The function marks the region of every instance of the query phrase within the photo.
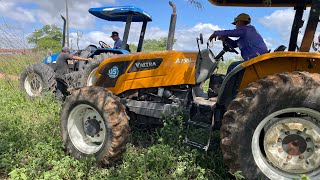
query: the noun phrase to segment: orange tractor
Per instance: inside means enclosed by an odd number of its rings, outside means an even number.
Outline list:
[[[283,7],[295,7],[296,13],[292,27],[288,51],[280,51],[267,53],[242,63],[225,76],[222,83],[217,83],[214,79],[218,76],[214,73],[226,51],[234,52],[233,48],[225,42],[222,52],[215,56],[209,48],[193,52],[189,52],[170,50],[158,52],[136,53],[115,56],[103,61],[98,68],[93,78],[95,86],[75,89],[67,99],[61,111],[61,126],[63,141],[68,152],[77,158],[92,156],[101,164],[109,164],[120,158],[125,148],[129,132],[129,120],[148,123],[159,123],[159,118],[178,112],[185,112],[189,117],[186,123],[188,131],[185,139],[185,143],[208,151],[210,143],[210,136],[213,129],[221,129],[221,148],[225,162],[232,172],[240,170],[247,179],[288,179],[299,178],[302,173],[313,179],[320,179],[320,54],[316,52],[309,52],[319,19],[320,9],[320,2],[316,0],[269,1],[227,0],[208,0],[213,4],[222,6]],[[208,79],[210,80],[209,88],[210,92],[219,87],[218,94],[212,93],[207,99],[194,97],[192,91]],[[202,143],[194,141],[189,130],[195,127],[207,131],[208,143]],[[302,15],[306,8],[311,6],[310,14],[301,45],[297,44],[298,33],[303,24]],[[203,43],[202,35],[197,39],[197,43]]]

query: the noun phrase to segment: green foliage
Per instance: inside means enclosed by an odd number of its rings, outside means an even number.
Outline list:
[[[60,134],[60,122],[59,117],[61,104],[57,103],[54,98],[49,95],[45,97],[31,100],[19,89],[19,85],[17,80],[0,79],[0,115],[0,179],[87,179],[91,180],[98,179],[228,179],[229,175],[223,163],[222,156],[218,146],[220,140],[219,136],[219,132],[213,132],[212,149],[207,153],[201,150],[191,148],[183,144],[183,140],[185,135],[185,119],[181,116],[172,116],[164,119],[164,127],[155,129],[153,128],[142,129],[132,125],[132,131],[126,152],[122,160],[113,166],[105,169],[97,167],[93,159],[85,159],[77,160],[67,154],[64,149]],[[29,63],[33,63],[39,59],[43,55],[30,54],[26,55],[12,55],[6,56],[0,65],[0,70],[7,69],[12,69],[4,73],[15,72],[12,74],[20,74],[24,67]],[[17,65],[12,62],[19,62]],[[7,63],[4,68],[5,61]]]
[[[310,178],[308,176],[304,175],[302,175],[301,178],[301,180],[310,180]]]
[[[31,53],[27,53],[29,54],[13,55],[0,55],[0,73],[3,73],[9,75],[14,75],[19,76],[26,67],[30,64],[36,63],[37,62],[41,62],[41,61],[45,55],[46,54]]]
[[[237,179],[235,180],[241,180],[246,178],[241,174],[243,172],[241,171],[237,171],[232,175]]]
[[[228,60],[220,62],[217,70],[215,73],[220,74],[226,74],[227,70],[231,63],[235,61],[236,60],[229,59]],[[202,88],[204,92],[207,92],[209,87],[209,81],[210,83],[209,79],[202,84]]]
[[[62,37],[62,33],[60,28],[59,28],[55,25],[46,25],[40,29],[36,29],[28,38],[28,43],[32,43],[37,44],[37,42],[41,39],[45,37],[47,37],[56,41],[61,41]]]
[[[148,39],[144,41],[143,46],[143,51],[147,52],[150,51],[157,51],[166,50],[167,40],[167,38],[162,38],[158,40],[152,39]]]
[[[0,122],[0,179],[10,178],[11,179],[124,179],[226,179],[228,174],[223,165],[221,153],[218,149],[206,154],[202,150],[192,149],[182,143],[185,131],[184,120],[181,116],[173,116],[166,119],[164,127],[151,131],[133,127],[130,141],[127,146],[127,151],[124,156],[122,161],[111,167],[103,169],[95,166],[94,159],[83,159],[79,161],[68,155],[64,150],[60,134],[59,114],[61,105],[54,100],[52,96],[31,100],[26,97],[23,92],[19,90],[17,81],[12,81],[10,86],[5,79],[0,79],[0,104],[2,108],[0,110],[1,115]],[[214,141],[220,141],[215,138]]]
[[[63,36],[60,28],[59,28],[55,25],[46,25],[40,29],[37,29],[27,38],[29,43],[35,44],[35,48],[37,51],[50,50],[53,52],[59,52],[61,47],[62,38]]]
[[[48,37],[44,37],[40,39],[37,43],[35,47],[38,51],[47,50],[51,50],[53,52],[57,52],[61,51],[61,45],[60,41],[57,41]]]
[[[239,60],[228,59],[223,61],[222,60],[219,64],[219,68],[218,66],[217,73],[220,74],[226,74],[228,68],[232,62],[238,61]]]
[[[166,50],[167,40],[166,36],[158,40],[154,39],[148,39],[144,40],[143,44],[142,49],[143,52],[160,51]],[[133,44],[130,44],[130,48],[132,52],[136,52],[137,48],[137,46]],[[174,44],[176,41],[176,39],[174,39]]]

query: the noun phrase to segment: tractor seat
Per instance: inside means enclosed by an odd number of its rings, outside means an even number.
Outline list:
[[[281,45],[275,49],[274,52],[280,51],[284,51],[287,47],[283,45]]]

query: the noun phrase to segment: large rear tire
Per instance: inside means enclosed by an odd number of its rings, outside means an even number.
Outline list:
[[[52,68],[46,64],[42,63],[35,63],[37,64],[32,64],[27,67],[22,73],[20,77],[20,87],[26,92],[29,97],[35,97],[40,96],[45,92],[54,92],[56,89],[56,83],[57,85],[55,78],[56,75]]]
[[[119,98],[113,95],[108,91],[100,87],[85,87],[74,90],[67,98],[61,110],[61,133],[66,150],[77,159],[93,156],[100,165],[108,165],[120,159],[125,149],[129,133],[129,118],[126,113],[125,107],[120,103]]]
[[[102,53],[98,55],[95,55],[92,60],[88,61],[90,62],[84,66],[84,67],[80,81],[80,87],[90,86],[94,85],[95,79],[96,81],[95,74],[97,69],[101,62],[108,58],[109,58],[115,55],[116,54],[110,53]]]
[[[251,84],[239,94],[230,104],[222,122],[221,135],[221,146],[225,162],[233,172],[240,170],[247,179],[300,179],[300,175],[304,174],[313,179],[320,179],[320,78],[320,74],[312,74],[305,72],[296,72],[272,75]]]

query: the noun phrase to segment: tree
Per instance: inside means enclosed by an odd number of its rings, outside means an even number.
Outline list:
[[[154,39],[148,39],[144,40],[143,45],[142,51],[146,52],[155,51],[159,51],[166,50],[167,40],[167,38],[163,37],[158,40]],[[132,52],[135,52],[137,48],[137,46],[133,44],[130,44],[130,48]],[[174,39],[174,42],[176,42],[176,39]]]
[[[201,0],[188,0],[189,3],[195,5],[196,7],[200,9],[204,7],[203,6],[201,2],[199,1]]]
[[[28,43],[31,43],[35,45],[35,49],[39,51],[47,50],[51,50],[52,52],[56,52],[60,51],[61,47],[62,38],[63,36],[60,28],[59,28],[55,25],[46,25],[40,29],[36,29],[28,38]]]

